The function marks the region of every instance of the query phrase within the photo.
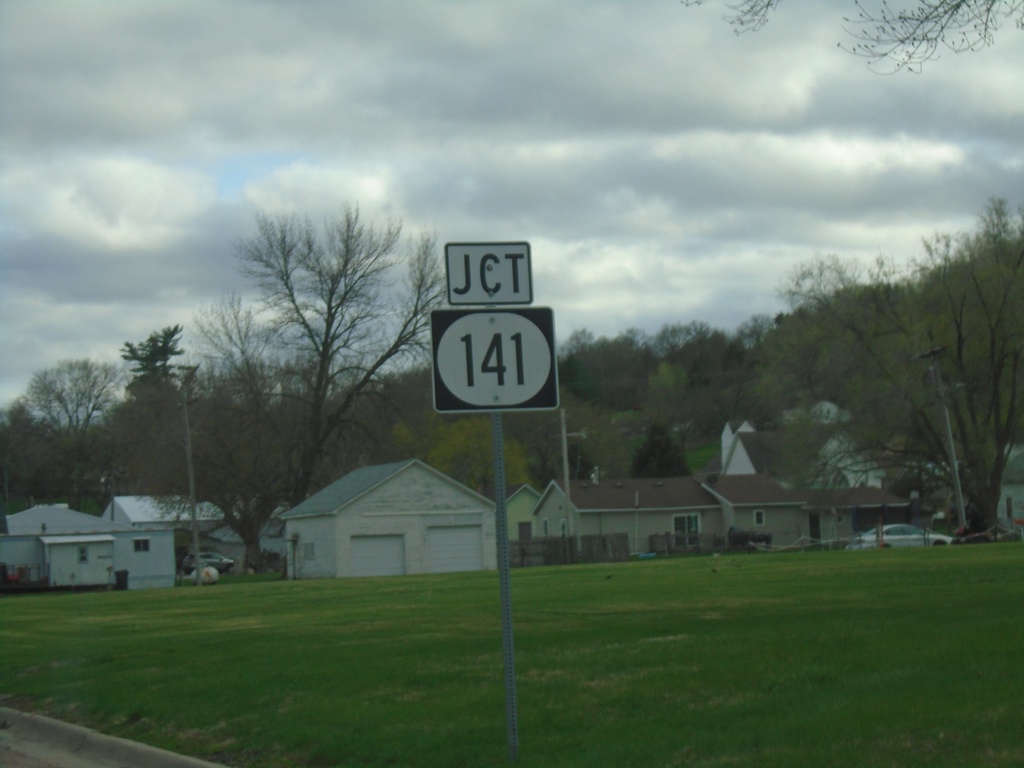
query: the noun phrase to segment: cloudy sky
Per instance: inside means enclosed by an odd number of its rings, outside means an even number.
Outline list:
[[[275,2],[1,0],[0,16],[0,406],[23,393],[32,373],[73,357],[118,362],[122,345],[179,322],[188,348],[195,311],[247,286],[237,272],[235,244],[254,231],[254,213],[298,212],[320,222],[345,204],[357,204],[368,221],[402,218],[408,235],[431,229],[444,241],[528,240],[532,243],[535,304],[553,306],[560,341],[579,328],[610,337],[631,326],[654,332],[665,323],[701,321],[729,330],[753,315],[782,309],[777,291],[795,266],[823,253],[870,261],[882,254],[905,262],[922,254],[921,238],[969,229],[990,196],[1024,205],[1024,34],[1004,23],[994,46],[977,53],[941,56],[916,74],[881,75],[838,47],[853,1],[787,0],[762,31],[735,36],[718,2],[688,9],[675,0],[490,0]]]

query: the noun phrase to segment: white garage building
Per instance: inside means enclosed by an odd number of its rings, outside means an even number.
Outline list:
[[[310,578],[378,576],[496,569],[495,503],[416,459],[402,462],[361,468],[348,474],[282,515],[286,525],[285,535],[289,548],[289,578]]]

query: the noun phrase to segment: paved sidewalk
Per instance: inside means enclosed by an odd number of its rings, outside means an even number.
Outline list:
[[[225,768],[224,766],[177,754],[120,738],[104,735],[86,728],[39,715],[27,714],[0,706],[0,765],[4,768]]]

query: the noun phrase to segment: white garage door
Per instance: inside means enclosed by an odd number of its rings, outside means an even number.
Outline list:
[[[352,576],[388,576],[405,574],[405,549],[404,538],[401,534],[387,536],[370,536],[352,537],[350,541],[352,572]]]
[[[471,526],[445,527],[427,528],[428,571],[438,573],[483,570],[482,534],[481,526]]]

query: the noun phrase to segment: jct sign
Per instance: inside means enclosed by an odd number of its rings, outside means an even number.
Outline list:
[[[555,355],[553,311],[549,308],[521,308],[517,309],[435,310],[431,315],[431,331],[434,362],[434,393],[435,409],[440,412],[449,412],[552,409],[558,407],[557,363]]]
[[[533,299],[529,242],[493,242],[489,243],[447,243],[445,247],[448,294],[449,304],[456,305],[532,304]]]

